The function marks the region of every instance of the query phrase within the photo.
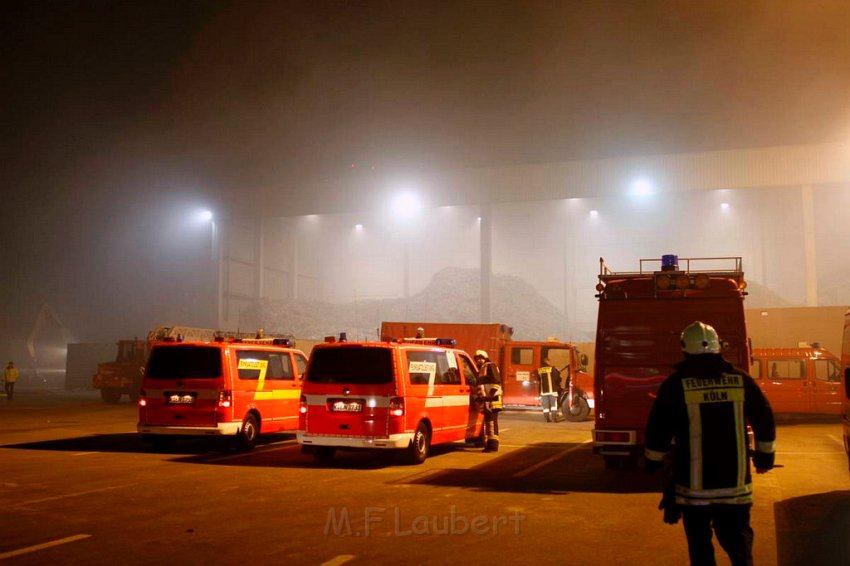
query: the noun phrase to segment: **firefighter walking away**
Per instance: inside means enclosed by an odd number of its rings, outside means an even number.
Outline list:
[[[720,338],[713,327],[698,321],[686,327],[680,336],[684,360],[674,366],[674,371],[661,385],[651,410],[646,429],[646,464],[650,472],[660,468],[666,455],[672,448],[673,470],[670,487],[662,501],[665,522],[676,522],[681,511],[691,565],[715,565],[712,532],[734,566],[753,564],[752,548],[753,534],[750,521],[753,493],[747,438],[747,423],[752,427],[755,437],[755,449],[752,458],[757,473],[764,473],[774,467],[775,441],[775,421],[769,403],[753,379],[744,371],[734,367],[721,356]]]
[[[489,354],[483,350],[477,350],[474,357],[479,372],[478,379],[478,397],[481,404],[484,417],[485,443],[484,452],[497,452],[499,447],[499,434],[498,415],[503,406],[501,378],[499,370],[495,363],[489,360]]]
[[[546,422],[558,422],[561,420],[558,405],[559,394],[562,392],[561,381],[561,372],[556,368],[552,366],[550,358],[544,358],[542,367],[538,368],[539,386],[539,390],[543,415]]]

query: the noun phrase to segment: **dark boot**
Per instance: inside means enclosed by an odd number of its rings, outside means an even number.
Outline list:
[[[492,439],[487,440],[484,452],[497,452],[499,447],[499,439]]]
[[[545,412],[544,414],[545,422],[551,422],[550,414],[549,412]]]

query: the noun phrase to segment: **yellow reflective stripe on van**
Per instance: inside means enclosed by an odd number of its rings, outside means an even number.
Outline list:
[[[254,394],[254,400],[271,400],[292,399],[296,399],[300,398],[301,389],[282,389],[284,390],[258,391]]]
[[[263,389],[268,366],[268,361],[248,358],[239,359],[237,369],[240,370],[246,369],[247,370],[259,370],[259,375],[257,389],[258,391]]]

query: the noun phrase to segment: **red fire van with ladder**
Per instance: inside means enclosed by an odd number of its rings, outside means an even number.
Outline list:
[[[722,355],[735,366],[748,369],[749,353],[743,306],[746,285],[740,257],[679,258],[674,255],[666,255],[659,259],[641,259],[639,272],[615,272],[610,270],[601,257],[597,288],[599,304],[596,343],[594,383],[596,406],[593,434],[594,452],[603,455],[607,468],[631,467],[643,453],[645,427],[649,412],[661,382],[673,371],[673,365],[682,359],[680,334],[687,325],[698,320],[711,325],[717,330],[722,342]]]

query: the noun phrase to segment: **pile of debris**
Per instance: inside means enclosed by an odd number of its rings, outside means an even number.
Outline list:
[[[379,338],[379,329],[382,321],[417,320],[439,322],[471,323],[480,322],[480,273],[479,269],[446,268],[437,273],[427,287],[421,292],[408,298],[357,301],[340,304],[310,301],[281,301],[263,300],[243,310],[239,318],[246,327],[262,327],[268,332],[292,334],[301,338],[314,339],[346,332],[349,340],[374,340]],[[491,279],[491,322],[501,322],[514,327],[514,340],[544,340],[551,336],[564,336],[563,313],[520,277],[494,274]]]

